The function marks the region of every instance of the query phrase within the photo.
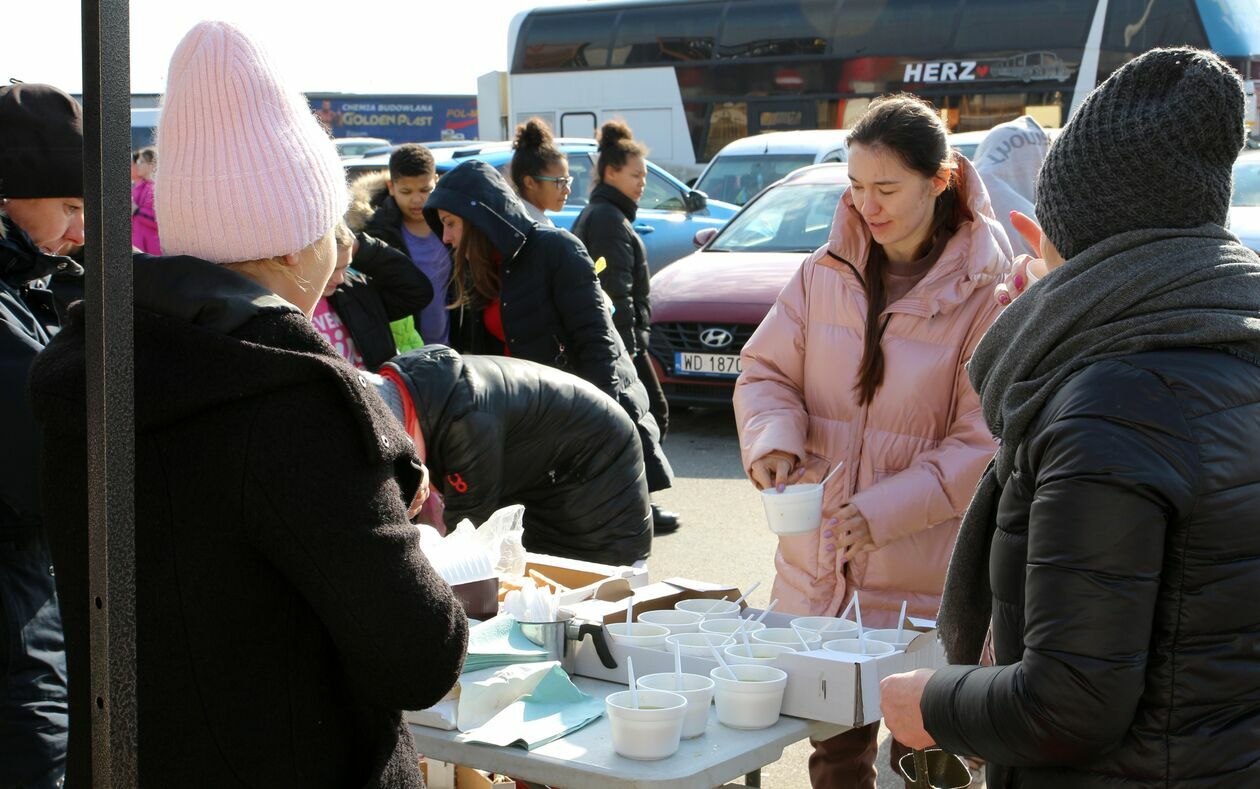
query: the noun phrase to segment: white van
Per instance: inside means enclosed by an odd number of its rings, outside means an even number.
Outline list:
[[[763,189],[798,168],[819,163],[847,161],[848,152],[845,143],[849,130],[808,130],[804,131],[772,132],[744,138],[727,144],[710,162],[695,183],[694,188],[717,200],[742,205]]]

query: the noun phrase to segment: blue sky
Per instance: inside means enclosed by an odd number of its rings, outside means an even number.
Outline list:
[[[535,7],[566,4],[571,0],[374,0],[363,3],[352,0],[301,2],[294,0],[216,0],[212,2],[172,2],[168,0],[131,0],[131,76],[133,93],[158,93],[163,90],[169,58],[181,37],[200,19],[219,18],[240,25],[264,44],[298,90],[373,93],[476,93],[476,78],[484,72],[506,68],[507,30],[514,14]],[[76,94],[82,89],[80,0],[4,0],[0,18],[0,84],[14,77],[30,82],[48,82]]]

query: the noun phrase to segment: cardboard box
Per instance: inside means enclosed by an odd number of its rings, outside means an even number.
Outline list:
[[[567,607],[591,598],[620,599],[632,591],[648,584],[648,572],[647,567],[613,566],[542,554],[526,553],[526,577],[533,577],[536,583],[543,584],[537,577],[529,574],[531,570],[569,589],[560,595],[560,604]]]
[[[938,641],[934,623],[929,620],[910,619],[919,634],[904,652],[882,657],[871,657],[852,662],[826,650],[785,654],[772,663],[789,674],[781,712],[790,716],[850,726],[861,726],[881,720],[879,682],[889,675],[922,668],[938,668],[946,665],[943,648]],[[602,664],[589,641],[580,642],[577,651],[576,674],[622,684],[626,684],[625,657],[633,657],[636,671],[640,675],[674,671],[674,655],[668,651],[625,646],[607,638],[618,668],[609,669]],[[713,659],[683,656],[683,671],[707,676],[717,664]],[[794,616],[771,612],[763,621],[768,627],[789,627]],[[760,615],[760,610],[748,608],[742,613],[747,617]]]
[[[634,608],[636,614],[647,611],[672,609],[677,602],[686,599],[737,599],[742,595],[738,588],[672,577],[666,581],[643,585],[633,590]],[[566,606],[580,620],[605,624],[625,621],[626,598],[630,596],[629,591],[623,591],[619,594],[601,594],[583,602]],[[613,592],[610,588],[601,592]]]
[[[428,789],[488,789],[496,786],[500,787],[515,786],[515,780],[504,776],[499,776],[461,765],[457,765],[423,757],[420,762],[420,769]]]

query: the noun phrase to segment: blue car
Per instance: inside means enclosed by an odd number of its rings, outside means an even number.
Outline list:
[[[707,198],[702,192],[692,190],[667,172],[649,161],[647,185],[633,226],[645,243],[649,268],[654,273],[695,251],[694,239],[698,231],[707,228],[721,229],[738,211],[737,206]],[[591,189],[598,149],[594,141],[571,141],[562,139],[556,142],[567,156],[570,173],[574,180],[572,192],[564,209],[559,212],[546,212],[557,226],[570,230],[585,205]],[[506,178],[513,151],[508,143],[492,143],[485,146],[460,149],[438,159],[436,166],[439,176],[468,159],[482,160],[499,169]]]

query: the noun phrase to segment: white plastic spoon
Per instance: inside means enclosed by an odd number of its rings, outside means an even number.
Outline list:
[[[756,623],[761,623],[764,619],[775,607],[780,600],[776,598],[766,608],[754,621]]]
[[[635,673],[633,667],[632,657],[627,656],[627,665],[629,677],[629,686],[631,698],[631,704],[634,709],[639,709],[640,705],[637,690]]]
[[[710,648],[715,659],[721,668],[723,668],[727,673],[731,680],[738,681],[736,676],[714,645],[710,644]]]

